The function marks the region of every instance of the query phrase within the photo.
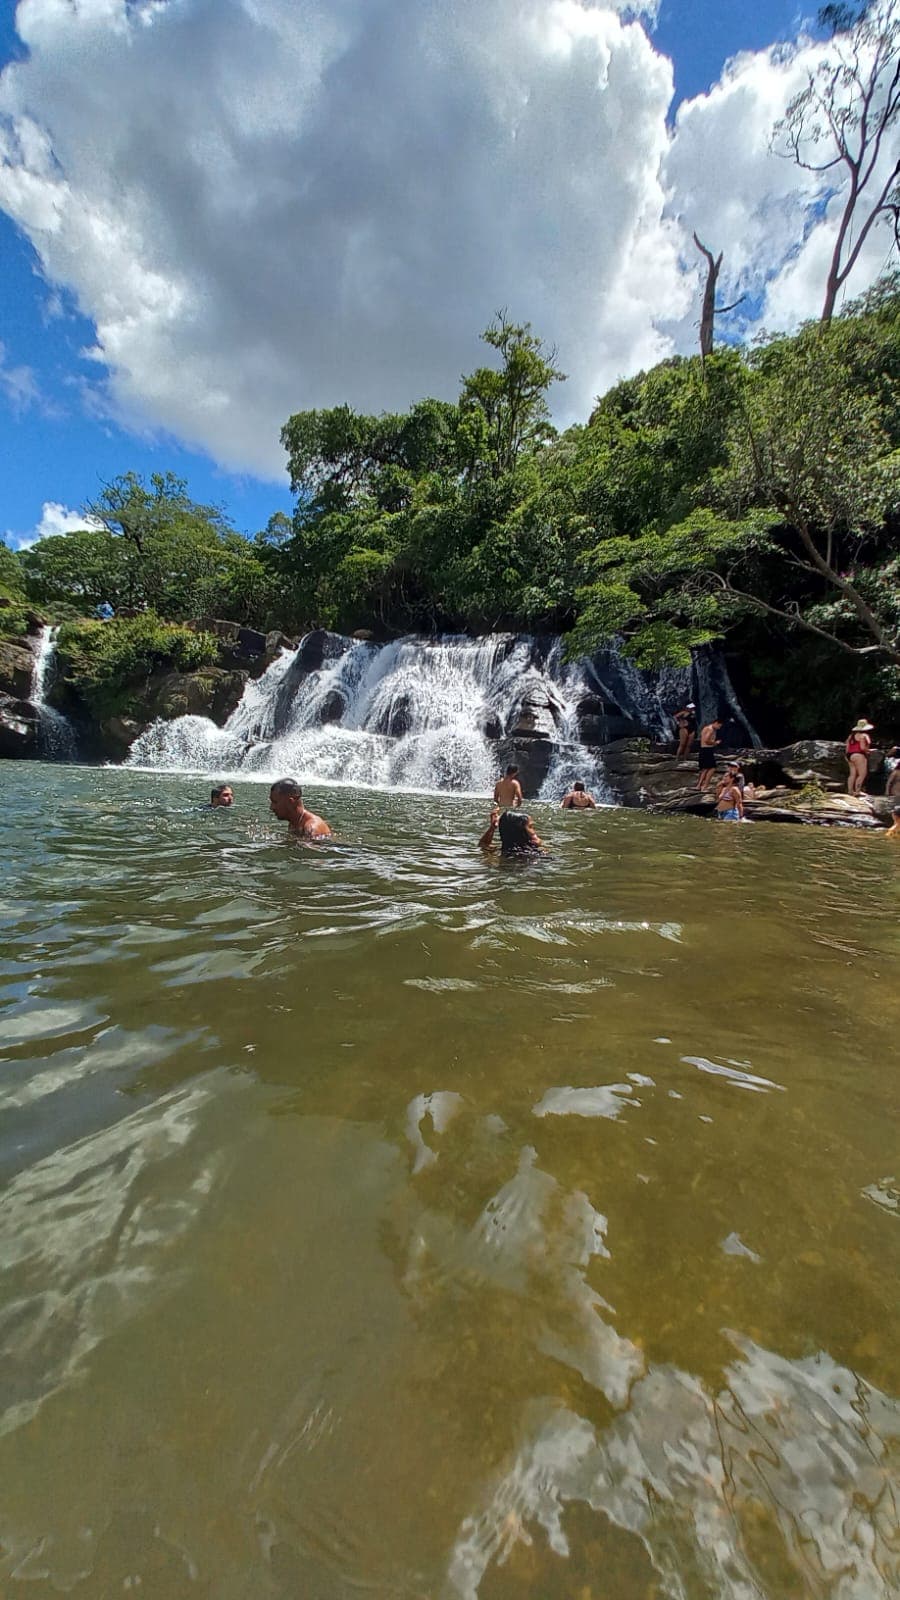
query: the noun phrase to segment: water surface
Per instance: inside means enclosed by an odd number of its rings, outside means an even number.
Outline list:
[[[276,1600],[387,1597],[673,1600],[874,1600],[897,1593],[900,1379],[896,1316],[900,1179],[896,1137],[900,851],[877,835],[534,808],[554,857],[531,868],[483,860],[474,846],[487,807],[461,799],[316,790],[307,798],[337,826],[337,843],[316,849],[290,843],[265,813],[265,788],[239,783],[232,813],[203,810],[206,785],[185,777],[5,763],[0,769],[0,1184],[0,1593],[37,1600],[60,1595]]]

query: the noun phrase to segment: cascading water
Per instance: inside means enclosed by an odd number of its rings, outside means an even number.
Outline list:
[[[201,716],[156,722],[134,743],[128,765],[217,774],[229,772],[274,777],[295,774],[310,782],[482,794],[490,789],[513,740],[541,753],[541,794],[557,798],[574,776],[580,776],[603,798],[604,786],[596,755],[578,742],[577,704],[590,687],[581,664],[563,664],[560,645],[499,633],[479,640],[451,637],[428,641],[412,637],[383,646],[329,635],[308,636],[295,654],[284,652],[262,678],[249,684],[241,702],[222,730]],[[320,640],[319,656],[310,656],[309,640]]]
[[[57,629],[46,624],[42,629],[38,640],[31,683],[30,700],[38,714],[38,729],[37,738],[38,754],[54,761],[74,760],[76,745],[74,730],[66,717],[46,701],[47,689],[52,681],[53,659],[55,654]]]

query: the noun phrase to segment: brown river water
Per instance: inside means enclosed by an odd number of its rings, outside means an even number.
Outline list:
[[[900,1593],[900,1435],[898,1047],[900,1032],[900,849],[876,834],[533,808],[554,855],[532,867],[483,859],[475,846],[487,805],[455,798],[317,790],[307,797],[337,828],[335,844],[305,848],[267,817],[265,787],[239,782],[232,813],[206,811],[203,779],[7,763],[0,770],[0,1588],[4,1600],[134,1595],[140,1600],[760,1600],[875,1600]]]

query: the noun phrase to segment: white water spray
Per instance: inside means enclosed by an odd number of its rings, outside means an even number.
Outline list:
[[[36,651],[30,693],[30,699],[38,714],[38,754],[55,761],[73,760],[75,756],[75,737],[73,728],[65,716],[46,702],[46,694],[52,679],[52,666],[55,653],[57,628],[45,624],[41,630]]]

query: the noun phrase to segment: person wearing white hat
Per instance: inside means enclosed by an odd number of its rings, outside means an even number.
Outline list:
[[[846,742],[845,749],[850,770],[848,780],[848,793],[854,797],[862,794],[868,774],[868,758],[871,747],[870,735],[874,726],[864,718],[860,718],[854,726]]]
[[[688,702],[684,707],[674,713],[674,720],[678,729],[678,745],[676,753],[677,758],[682,759],[688,755],[697,728],[696,709],[694,702]]]

